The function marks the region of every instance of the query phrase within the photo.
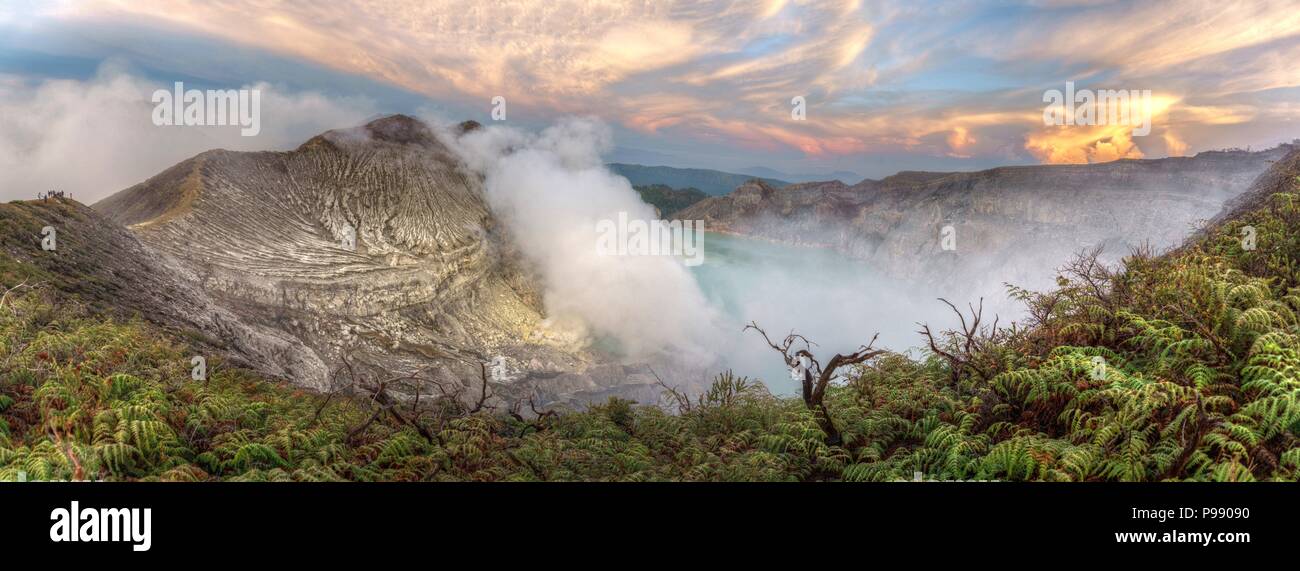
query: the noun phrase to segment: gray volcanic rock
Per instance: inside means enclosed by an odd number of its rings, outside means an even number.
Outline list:
[[[1056,268],[1080,251],[1102,246],[1111,261],[1138,247],[1169,248],[1181,242],[1200,222],[1215,215],[1227,200],[1245,191],[1258,175],[1290,149],[1286,146],[1263,152],[1206,152],[1190,158],[1118,161],[1104,164],[1007,167],[968,173],[903,172],[879,181],[867,180],[851,186],[839,182],[807,183],[775,188],[758,181],[749,181],[726,196],[706,199],[676,213],[675,219],[703,220],[705,229],[786,243],[830,247],[866,262],[894,277],[927,282],[942,290],[968,294],[999,289],[1004,281],[1028,287],[1048,286]],[[944,226],[953,228],[956,250],[944,251],[941,240]]]
[[[187,337],[206,358],[221,353],[239,365],[259,370],[272,377],[305,379],[307,385],[321,386],[309,381],[326,376],[326,365],[297,338],[276,328],[248,322],[213,299],[201,286],[199,277],[174,258],[151,249],[126,230],[90,208],[67,198],[0,204],[0,241],[5,255],[20,264],[32,265],[41,283],[73,296],[99,310],[110,312],[121,318],[140,316]],[[40,245],[40,228],[51,226],[57,231],[57,248],[46,252]]]
[[[357,128],[327,132],[288,152],[206,152],[95,204],[95,208],[194,276],[200,289],[251,327],[273,330],[301,343],[292,350],[305,365],[284,375],[297,383],[322,389],[331,385],[330,372],[340,368],[344,357],[397,374],[423,370],[435,379],[477,389],[481,363],[504,357],[514,381],[496,388],[498,396],[537,394],[545,402],[586,402],[623,394],[619,384],[633,373],[611,376],[599,365],[605,360],[586,349],[581,338],[549,326],[531,277],[484,203],[481,183],[422,122],[397,114]],[[345,245],[349,232],[355,233],[355,250]]]
[[[1267,204],[1270,197],[1275,193],[1290,192],[1295,182],[1296,173],[1300,173],[1300,144],[1288,145],[1290,152],[1274,161],[1270,168],[1255,180],[1247,191],[1236,196],[1227,202],[1222,209],[1210,222],[1206,229],[1225,223],[1246,213],[1260,208]]]

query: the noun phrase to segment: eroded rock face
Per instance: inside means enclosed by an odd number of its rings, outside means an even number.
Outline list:
[[[205,152],[94,206],[193,277],[198,288],[249,326],[274,330],[301,343],[293,349],[267,348],[269,352],[301,353],[295,359],[310,366],[287,366],[281,373],[298,384],[327,389],[345,357],[401,374],[421,370],[436,381],[478,387],[481,363],[504,359],[511,381],[497,388],[500,398],[536,393],[543,401],[580,403],[624,394],[622,386],[635,370],[611,376],[576,335],[549,326],[532,279],[483,201],[481,183],[423,123],[398,114],[358,128],[326,132],[290,152]],[[251,355],[250,362],[274,357]]]
[[[753,180],[726,196],[706,199],[675,214],[676,219],[704,220],[706,230],[738,234],[787,243],[832,247],[896,277],[926,282],[959,294],[998,289],[1004,281],[1035,288],[1049,286],[1054,270],[1081,250],[1102,246],[1111,261],[1138,247],[1167,248],[1179,243],[1194,230],[1194,225],[1215,215],[1229,199],[1244,192],[1253,180],[1290,149],[1285,146],[1262,152],[1206,152],[1195,157],[1121,161],[1091,165],[1052,165],[1000,168],[970,173],[905,172],[879,181],[867,180],[852,186],[837,182],[796,184],[777,189]],[[945,227],[950,227],[952,250],[944,248]]]
[[[227,355],[238,365],[254,368],[274,377],[302,379],[304,385],[320,387],[315,380],[326,378],[326,364],[299,339],[275,327],[246,320],[214,299],[200,284],[197,276],[175,258],[148,247],[129,231],[89,208],[67,198],[0,204],[0,242],[6,256],[39,269],[40,283],[74,296],[98,310],[109,312],[122,319],[138,315],[187,338],[198,356]],[[40,230],[47,226],[56,230],[57,247],[47,252],[40,246]]]

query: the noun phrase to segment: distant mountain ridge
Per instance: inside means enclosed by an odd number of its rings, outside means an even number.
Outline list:
[[[658,215],[662,218],[668,218],[677,212],[708,197],[709,196],[694,188],[676,189],[660,184],[641,186],[634,187],[643,201],[655,207]]]
[[[677,189],[695,188],[711,196],[719,196],[727,194],[737,187],[756,178],[773,187],[782,187],[791,183],[783,180],[706,169],[686,168],[619,163],[610,163],[606,166],[613,172],[628,179],[633,186],[643,186],[662,185]]]
[[[999,290],[1005,281],[1028,287],[1048,287],[1054,270],[1080,250],[1103,247],[1112,261],[1138,247],[1169,248],[1192,234],[1194,225],[1217,215],[1229,200],[1245,192],[1262,172],[1292,149],[1288,145],[1265,151],[1221,151],[1201,153],[1194,157],[1119,161],[1098,164],[1001,167],[977,172],[939,173],[907,171],[879,180],[864,180],[852,186],[840,182],[800,183],[777,188],[759,181],[748,182],[726,196],[707,198],[675,214],[676,219],[702,220],[706,230],[748,236],[777,242],[833,248],[895,277],[943,284],[960,295]],[[953,238],[945,248],[944,233]]]
[[[757,177],[786,180],[792,183],[813,182],[820,182],[837,180],[846,184],[854,184],[862,181],[865,177],[851,171],[839,170],[824,174],[818,173],[788,173],[761,166],[753,166],[740,169],[741,173]]]

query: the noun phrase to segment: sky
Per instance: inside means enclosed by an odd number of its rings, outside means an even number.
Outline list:
[[[615,147],[606,160],[737,171],[758,166],[801,175],[848,171],[876,179],[901,170],[975,170],[999,165],[1089,162],[1188,155],[1223,147],[1264,148],[1300,137],[1300,11],[1293,0],[1273,2],[1044,0],[968,2],[772,1],[633,2],[549,0],[500,0],[283,2],[272,0],[0,1],[0,168],[27,170],[28,175],[0,174],[3,198],[33,186],[59,184],[100,194],[102,185],[128,184],[211,146],[241,149],[291,148],[319,131],[355,124],[375,115],[400,112],[448,120],[492,121],[493,97],[504,97],[510,126],[539,130],[569,116],[592,116],[611,126]],[[260,87],[268,93],[262,135],[246,138],[218,129],[183,138],[147,123],[148,93],[177,81],[196,88]],[[1045,125],[1045,92],[1065,89],[1067,81],[1079,88],[1150,91],[1151,130],[1143,136],[1131,125]],[[66,172],[69,153],[87,157],[79,172]],[[792,113],[796,96],[804,100],[802,119]]]

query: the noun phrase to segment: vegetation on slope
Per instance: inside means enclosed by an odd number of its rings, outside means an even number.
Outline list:
[[[666,407],[637,406],[618,400],[580,412],[530,414],[473,407],[454,397],[419,404],[306,393],[216,364],[205,382],[190,380],[185,348],[142,321],[119,321],[47,288],[9,290],[0,301],[0,480],[26,479],[295,480],[910,480],[919,471],[926,479],[1295,481],[1300,479],[1300,244],[1300,183],[1298,179],[1254,209],[1226,221],[1169,256],[1135,252],[1118,268],[1106,268],[1084,255],[1064,269],[1053,292],[1011,291],[1029,308],[1029,322],[1013,326],[985,325],[977,308],[964,315],[960,330],[929,333],[924,358],[863,350],[862,362],[839,368],[850,380],[827,384],[815,398],[775,398],[754,381],[722,374],[706,394],[694,398],[666,390]]]
[[[675,189],[661,184],[654,184],[634,187],[643,201],[657,208],[661,218],[668,219],[673,214],[707,197],[706,194],[694,188]]]
[[[661,166],[649,166],[634,164],[610,163],[606,165],[613,173],[627,178],[633,186],[664,185],[673,188],[695,188],[712,196],[726,195],[739,186],[750,180],[756,179],[761,180],[776,188],[787,186],[790,182],[773,179],[706,169],[680,168]]]

